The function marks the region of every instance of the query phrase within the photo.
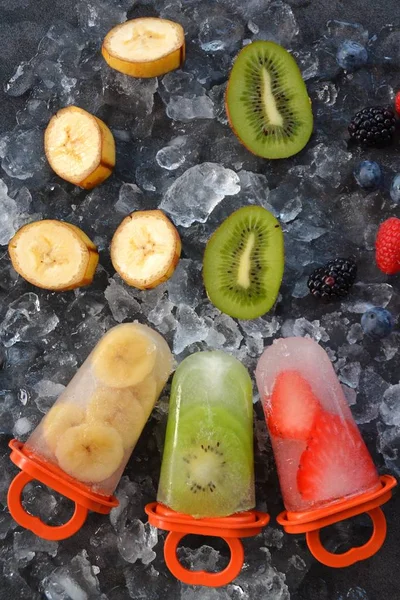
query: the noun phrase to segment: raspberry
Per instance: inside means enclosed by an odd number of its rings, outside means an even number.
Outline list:
[[[377,235],[375,247],[376,247],[376,263],[380,270],[387,274],[392,275],[398,273],[400,270],[400,218],[392,217],[382,223],[379,228]]]
[[[400,91],[398,92],[397,92],[395,100],[395,109],[398,115],[400,116]]]

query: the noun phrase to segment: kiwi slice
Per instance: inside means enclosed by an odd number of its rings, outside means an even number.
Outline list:
[[[313,127],[313,118],[310,99],[299,69],[293,57],[282,46],[270,41],[257,41],[245,47],[239,54],[231,71],[226,96],[226,111],[232,129],[242,143],[253,153],[262,157],[272,159],[284,158],[294,155],[304,148],[310,138]]]
[[[207,407],[199,408],[190,418],[180,419],[176,431],[176,435],[167,435],[162,464],[157,500],[165,504],[174,510],[191,515],[196,518],[227,516],[236,512],[253,508],[255,504],[253,466],[253,453],[237,430],[230,428],[227,422],[219,422],[211,416]]]
[[[212,236],[206,246],[203,263],[203,279],[209,299],[221,311],[233,317],[246,320],[256,318],[266,313],[274,305],[281,284],[284,266],[284,254],[283,233],[277,220],[269,211],[259,206],[246,206],[236,211],[225,220]]]

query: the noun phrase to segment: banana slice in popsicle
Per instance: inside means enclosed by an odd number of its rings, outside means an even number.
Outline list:
[[[48,161],[53,170],[63,179],[83,188],[90,189],[101,183],[110,176],[115,165],[115,144],[113,136],[108,127],[99,119],[81,108],[74,106],[69,106],[58,111],[51,119],[45,131],[45,153]]]
[[[181,251],[181,243],[179,234],[175,227],[161,210],[148,210],[146,211],[137,211],[126,217],[121,223],[114,234],[111,244],[111,259],[114,267],[127,284],[140,289],[152,289],[171,277],[179,260]]]
[[[121,437],[115,429],[109,426],[97,423],[85,423],[70,428],[60,437],[55,453],[59,465],[66,473],[80,481],[94,483],[104,481],[116,471],[122,462],[124,451]]]
[[[92,282],[99,258],[97,248],[87,235],[77,227],[68,223],[55,220],[44,220],[31,223],[22,227],[9,242],[8,250],[14,269],[25,279],[32,284],[45,289],[59,291],[64,291],[87,285]]]
[[[59,402],[51,408],[45,417],[43,423],[43,432],[45,440],[50,450],[54,453],[61,436],[64,432],[70,428],[81,424],[84,419],[84,412],[81,407],[75,403],[67,402]]]
[[[104,39],[102,47],[102,55],[110,67],[130,76],[140,78],[149,78],[159,76],[182,66],[185,56],[185,47],[184,30],[180,24],[162,18],[145,17],[130,20],[113,28]]]
[[[113,388],[122,388],[134,386],[142,382],[152,370],[155,364],[157,352],[156,344],[148,337],[134,326],[123,325],[112,330],[100,341],[93,352],[91,360],[95,376],[105,386]]]
[[[101,423],[113,427],[120,435],[125,449],[132,447],[136,444],[147,419],[142,407],[136,398],[131,388],[114,389],[110,388],[97,388],[90,400],[87,407],[86,418],[89,423]]]

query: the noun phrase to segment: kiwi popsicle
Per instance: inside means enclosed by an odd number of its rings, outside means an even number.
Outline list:
[[[252,383],[246,368],[235,358],[221,351],[208,351],[192,354],[180,364],[173,378],[166,435],[157,500],[172,510],[197,518],[210,517],[223,517],[251,509],[255,506],[255,497],[253,467],[253,428]]]
[[[124,468],[135,446],[156,401],[172,370],[172,355],[166,342],[157,332],[146,326],[138,323],[126,323],[114,327],[104,335],[66,388],[26,442],[25,449],[62,470],[64,474],[88,487],[91,492],[108,496],[112,494],[118,483]]]
[[[257,365],[256,376],[277,465],[279,478],[286,509],[292,512],[306,511],[328,507],[337,502],[371,491],[379,487],[379,478],[367,448],[355,423],[328,355],[314,340],[296,337],[277,340],[265,350]]]

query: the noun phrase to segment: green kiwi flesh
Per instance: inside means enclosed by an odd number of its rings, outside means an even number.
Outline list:
[[[191,417],[187,417],[174,424],[176,436],[166,436],[157,500],[176,511],[190,515],[196,518],[225,516],[253,508],[255,504],[253,465],[253,449],[246,444],[237,429],[230,428],[227,421],[221,421],[205,406],[194,411]]]
[[[239,54],[231,71],[226,96],[226,110],[231,127],[240,140],[251,152],[262,157],[272,159],[286,158],[295,154],[302,150],[310,138],[313,127],[313,118],[310,99],[299,69],[293,57],[282,46],[270,41],[256,41],[244,48]]]
[[[269,211],[259,206],[246,206],[236,211],[225,220],[212,236],[206,246],[203,263],[203,277],[206,290],[210,301],[222,312],[236,318],[245,320],[254,319],[268,312],[275,302],[280,288],[284,267],[284,251],[283,234],[278,221]]]

